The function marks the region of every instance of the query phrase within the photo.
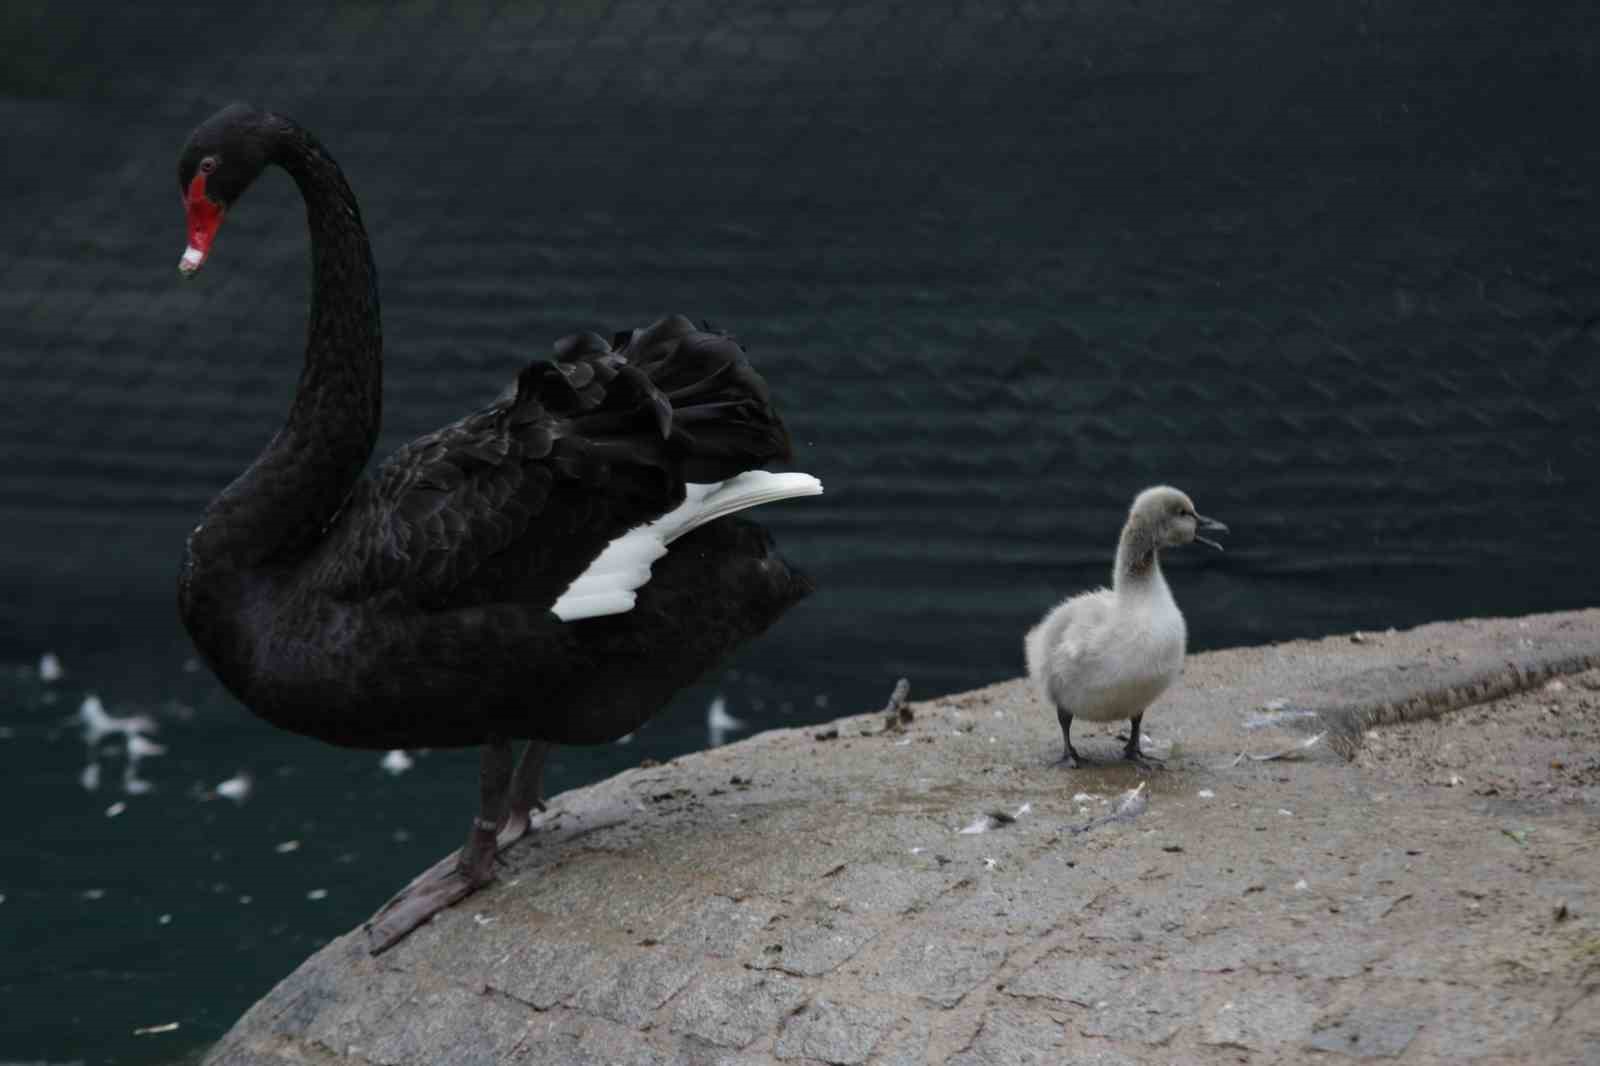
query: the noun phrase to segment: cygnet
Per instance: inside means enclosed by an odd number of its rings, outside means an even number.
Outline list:
[[[1143,712],[1178,678],[1182,671],[1186,642],[1186,624],[1160,568],[1159,550],[1199,542],[1221,550],[1221,545],[1198,532],[1228,532],[1223,523],[1198,515],[1188,495],[1168,485],[1148,488],[1135,498],[1118,544],[1112,587],[1078,594],[1055,607],[1024,638],[1028,674],[1045,702],[1055,706],[1066,749],[1060,765],[1076,768],[1079,760],[1069,734],[1074,715],[1092,721],[1132,720],[1124,755],[1133,761],[1146,760],[1139,746]]]

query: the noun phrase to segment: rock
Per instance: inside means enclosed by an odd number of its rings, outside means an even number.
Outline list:
[[[867,920],[843,913],[820,908],[810,916],[775,919],[766,938],[767,942],[760,955],[748,964],[755,968],[779,970],[796,976],[815,977],[829,973],[851,958],[879,933],[877,928]]]
[[[1014,1009],[999,1009],[988,1014],[971,1045],[948,1060],[948,1066],[1057,1066],[1066,1061],[1065,1052],[1069,1035],[1063,1026],[1052,1018]]]
[[[1122,764],[1107,732],[1085,731],[1086,766],[1066,773],[1053,765],[1060,730],[1020,681],[917,706],[909,744],[873,740],[882,711],[826,726],[848,740],[818,746],[814,727],[772,731],[659,767],[636,769],[551,800],[558,815],[506,852],[501,881],[373,960],[359,931],[331,942],[269,993],[206,1056],[211,1066],[420,1066],[439,1062],[517,1066],[888,1066],[1209,1062],[1246,1056],[1286,1062],[1322,1055],[1443,1065],[1491,1054],[1531,1061],[1586,1061],[1600,1037],[1569,1004],[1584,975],[1583,905],[1600,877],[1590,815],[1559,809],[1542,815],[1520,848],[1507,839],[1502,809],[1478,809],[1387,764],[1381,775],[1316,746],[1298,761],[1235,761],[1238,751],[1304,743],[1292,722],[1268,743],[1238,713],[1281,698],[1333,737],[1345,737],[1546,683],[1558,672],[1600,662],[1600,611],[1395,632],[1355,650],[1345,638],[1190,656],[1185,682],[1151,712],[1171,716],[1183,745],[1155,775]],[[1080,792],[1100,815],[1144,781],[1148,810],[1081,834]],[[1000,831],[954,833],[979,810],[1023,811]],[[1511,744],[1486,710],[1448,722]],[[1593,701],[1579,674],[1566,692],[1529,695],[1541,701]],[[995,745],[952,735],[979,719]],[[650,802],[679,791],[701,803]]]
[[[806,1000],[806,990],[798,981],[780,974],[752,972],[736,973],[721,972],[702,975],[675,1003],[669,1023],[673,1031],[694,1035],[711,1044],[742,1049],[764,1033],[775,1029],[780,1019],[796,1011]]]
[[[1385,1006],[1379,1002],[1358,1006],[1342,1017],[1318,1027],[1307,1042],[1307,1046],[1316,1050],[1336,1053],[1353,1058],[1378,1058],[1399,1056],[1419,1033],[1428,1018],[1428,1012],[1417,1008]]]
[[[918,998],[930,1005],[946,1008],[955,1006],[966,994],[991,977],[1005,959],[1006,950],[1003,945],[980,939],[976,941],[954,930],[935,928],[922,929],[915,936],[903,939],[878,970],[876,983],[885,990]]]
[[[1116,994],[1131,980],[1133,975],[1130,969],[1094,958],[1084,958],[1074,952],[1058,951],[1047,956],[1007,984],[1006,991],[1012,996],[1046,998],[1090,1008]]]
[[[680,954],[668,948],[652,948],[647,950],[622,952],[598,960],[599,974],[584,984],[572,1003],[579,1010],[626,1025],[640,1026],[652,1017],[655,1012],[687,985],[694,975],[694,957]]]
[[[845,1066],[866,1062],[873,1049],[895,1021],[893,1014],[863,1006],[841,1004],[825,999],[817,999],[787,1019],[777,1039],[775,1053],[779,1059],[807,1058]]]
[[[1296,982],[1279,979],[1251,989],[1224,1003],[1207,1023],[1202,1040],[1208,1044],[1240,1047],[1257,1051],[1267,1051],[1286,1045],[1296,1045],[1310,1036],[1318,1008],[1302,999]]]

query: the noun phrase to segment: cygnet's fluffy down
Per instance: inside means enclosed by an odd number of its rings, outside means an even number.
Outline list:
[[[1167,485],[1146,489],[1135,498],[1118,545],[1112,586],[1075,595],[1053,609],[1026,635],[1024,647],[1029,675],[1042,700],[1056,708],[1065,746],[1062,765],[1075,768],[1078,759],[1069,735],[1073,716],[1095,721],[1131,720],[1131,727],[1125,753],[1129,759],[1143,760],[1140,743],[1142,713],[1181,675],[1186,643],[1186,626],[1160,568],[1159,550],[1198,541],[1220,549],[1219,544],[1197,534],[1199,530],[1227,532],[1223,524],[1197,514],[1189,496]]]

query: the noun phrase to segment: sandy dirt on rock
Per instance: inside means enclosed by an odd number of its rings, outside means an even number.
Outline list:
[[[1600,804],[1600,669],[1552,681],[1537,690],[1429,720],[1369,730],[1354,761],[1358,767],[1418,783],[1465,789],[1473,794],[1549,808]]]

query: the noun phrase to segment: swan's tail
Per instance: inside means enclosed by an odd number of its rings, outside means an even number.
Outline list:
[[[674,464],[686,482],[712,484],[726,481],[746,470],[791,460],[791,437],[771,401],[768,387],[731,336],[696,327],[683,316],[669,316],[647,328],[620,333],[609,342],[595,333],[574,334],[557,342],[554,361],[529,368],[525,388],[536,392],[543,407],[567,419],[584,442],[579,449],[603,459],[602,452],[632,449],[632,459]]]
[[[692,483],[687,486],[685,501],[673,511],[612,541],[559,597],[551,609],[565,622],[626,612],[634,607],[637,590],[649,581],[652,563],[667,553],[670,543],[699,527],[717,519],[754,506],[796,497],[822,494],[822,483],[811,475],[795,472],[747,471],[715,484]]]
[[[681,450],[684,478],[691,483],[732,483],[740,473],[757,466],[790,461],[792,452],[788,431],[772,405],[766,382],[748,361],[734,338],[708,328],[699,330],[683,316],[669,316],[644,329],[616,337],[615,348],[637,373],[641,387],[648,389],[658,407],[670,409],[662,427],[664,435]]]

